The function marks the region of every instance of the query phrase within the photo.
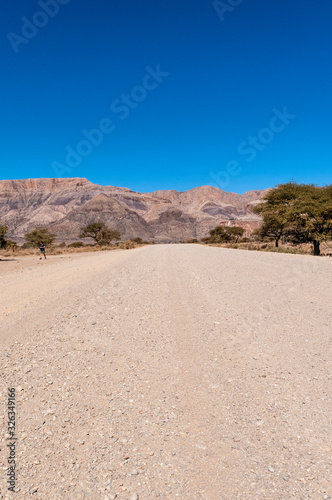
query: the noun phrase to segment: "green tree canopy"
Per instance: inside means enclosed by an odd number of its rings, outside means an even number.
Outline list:
[[[215,228],[209,231],[210,236],[201,240],[208,243],[225,243],[233,241],[237,242],[239,238],[243,236],[245,230],[241,227],[233,226],[216,226]]]
[[[253,207],[253,212],[262,216],[263,221],[261,227],[254,233],[261,238],[267,237],[275,240],[276,247],[278,247],[279,241],[284,234],[290,223],[292,212],[292,208],[300,192],[300,186],[295,183],[291,182],[286,184],[280,185],[276,188],[269,191],[260,204]]]
[[[302,185],[300,195],[292,207],[292,215],[290,224],[287,232],[294,243],[298,243],[309,242],[313,244],[314,251],[314,255],[320,255],[320,242],[332,239],[332,186],[322,187],[318,187],[311,185],[306,186]]]
[[[263,240],[267,238],[275,241],[275,246],[278,247],[279,245],[280,238],[285,234],[285,230],[287,226],[287,222],[281,222],[278,217],[272,214],[268,213],[264,213],[263,218],[263,222],[259,228],[253,231],[252,235],[258,238],[258,239]]]
[[[56,234],[50,233],[48,229],[46,228],[36,228],[36,229],[30,232],[25,234],[25,238],[28,245],[30,245],[34,247],[38,247],[41,241],[42,242],[43,242],[45,246],[50,246],[53,242],[55,240]]]
[[[108,245],[114,240],[120,240],[121,236],[120,232],[111,229],[103,222],[94,222],[81,229],[80,238],[89,238],[87,237],[93,238],[98,245]]]
[[[291,182],[277,186],[267,194],[260,204],[253,208],[254,212],[261,215],[263,220],[260,228],[256,233],[263,237],[267,237],[274,238],[277,246],[281,237],[287,236],[295,243],[301,243],[308,242],[313,244],[314,254],[319,256],[320,252],[320,243],[325,240],[332,238],[332,186],[320,187]]]
[[[235,240],[235,242],[238,242],[239,238],[243,236],[244,232],[244,230],[242,227],[234,226],[230,226],[226,228],[226,231],[229,235],[232,240]]]

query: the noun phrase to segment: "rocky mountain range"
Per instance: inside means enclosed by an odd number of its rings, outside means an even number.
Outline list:
[[[109,227],[120,231],[123,240],[139,236],[145,240],[159,242],[171,242],[184,241],[195,238],[199,239],[207,235],[209,230],[218,225],[236,225],[244,227],[248,235],[259,223],[259,218],[250,210],[263,197],[267,190],[250,191],[241,195],[223,191],[216,187],[204,186],[181,192],[173,190],[157,191],[150,193],[140,193],[124,188],[94,184],[83,178],[58,179],[0,180],[0,224],[7,224],[10,229],[8,236],[21,244],[25,233],[37,227],[47,227],[57,235],[57,241],[71,242],[76,240],[81,227],[96,221],[105,221]]]

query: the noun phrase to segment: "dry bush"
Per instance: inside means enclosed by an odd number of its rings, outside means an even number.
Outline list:
[[[209,244],[209,246],[216,246],[226,248],[239,249],[253,251],[258,251],[278,253],[300,254],[303,255],[313,255],[312,245],[308,244],[294,245],[279,245],[279,247],[275,247],[274,243],[254,243],[256,242],[242,243],[241,242],[237,244],[232,243],[216,244]],[[323,246],[324,252],[322,252],[322,255],[328,255],[332,250],[332,246],[327,245]]]
[[[136,239],[132,239],[112,245],[106,245],[100,246],[93,244],[94,245],[87,244],[83,245],[79,242],[66,246],[62,244],[50,246],[46,248],[46,255],[50,256],[66,254],[73,254],[90,252],[109,251],[119,249],[131,249],[146,245],[152,244],[152,243]],[[14,251],[6,249],[0,250],[0,258],[31,256],[39,256],[39,250],[35,248],[23,248],[19,246]]]
[[[135,241],[131,240],[127,240],[123,242],[121,242],[119,243],[118,248],[123,249],[130,249],[137,248],[139,246]]]
[[[46,255],[49,256],[59,255],[66,254],[75,254],[80,253],[95,252],[107,250],[113,250],[117,249],[117,246],[108,246],[104,247],[94,246],[86,246],[77,248],[73,247],[62,247],[50,247],[46,249]],[[13,252],[6,250],[0,251],[0,257],[13,257],[11,258],[30,256],[39,256],[39,249],[23,249],[20,247]]]

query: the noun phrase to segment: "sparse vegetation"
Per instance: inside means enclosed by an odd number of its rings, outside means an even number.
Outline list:
[[[137,238],[130,239],[119,243],[118,246],[121,249],[131,249],[139,247],[137,246],[146,245],[150,243],[148,242],[146,242],[141,239],[142,238],[137,237]]]
[[[137,248],[139,246],[153,244],[156,242],[151,242],[143,241],[142,238],[138,237],[128,240],[124,242],[116,243],[116,245],[105,244],[103,240],[99,246],[97,243],[91,244],[86,244],[80,240],[67,245],[64,241],[57,245],[52,244],[56,235],[52,234],[45,228],[39,228],[25,235],[27,240],[23,245],[19,246],[16,242],[9,240],[5,240],[4,236],[8,230],[6,225],[2,230],[3,239],[6,241],[6,245],[4,245],[0,248],[1,256],[8,257],[10,256],[9,249],[21,256],[35,255],[35,251],[41,240],[48,246],[48,255],[57,255],[74,253],[104,251],[109,250]],[[115,236],[119,238],[119,233],[115,232]]]
[[[245,243],[241,242],[237,243],[209,244],[211,246],[215,246],[219,247],[253,251],[296,254],[307,255],[313,255],[313,250],[311,244],[297,244],[299,245],[287,244],[288,245],[280,244],[277,248],[273,242],[265,242],[251,241]],[[332,242],[325,242],[322,246],[322,256],[332,255]]]

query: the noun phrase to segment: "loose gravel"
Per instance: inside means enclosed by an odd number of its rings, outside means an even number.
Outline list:
[[[1,372],[0,451],[1,461],[0,498],[136,500],[166,499],[201,500],[277,500],[332,499],[332,423],[331,400],[332,369],[331,292],[331,259],[296,255],[250,252],[193,245],[157,245],[132,250],[50,257],[45,261],[29,258],[0,263],[1,289]],[[15,387],[17,394],[17,493],[9,493],[6,486],[7,448],[7,387]]]

